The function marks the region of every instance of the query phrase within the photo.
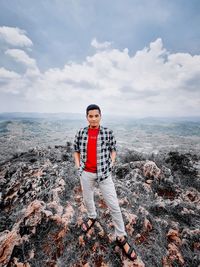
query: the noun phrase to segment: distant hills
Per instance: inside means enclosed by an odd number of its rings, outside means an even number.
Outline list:
[[[0,113],[0,119],[72,119],[72,120],[76,119],[80,119],[83,117],[82,114],[74,113],[36,113],[32,112],[28,113],[24,112],[13,112],[9,113]]]
[[[85,114],[75,113],[48,113],[20,112],[6,112],[4,113],[0,113],[0,120],[24,119],[35,119],[64,120],[85,120]],[[109,120],[109,121],[113,120],[116,122],[120,121],[127,122],[131,121],[132,122],[142,123],[146,124],[157,123],[166,123],[187,122],[200,122],[200,116],[177,117],[147,117],[139,118],[128,116],[122,116],[116,115],[103,114],[103,119],[105,120]]]

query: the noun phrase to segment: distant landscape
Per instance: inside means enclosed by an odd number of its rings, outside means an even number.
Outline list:
[[[130,118],[110,116],[103,117],[101,124],[112,129],[116,136],[118,151],[117,161],[112,171],[112,175],[129,239],[134,246],[137,256],[134,265],[124,256],[116,245],[113,235],[113,226],[108,208],[98,187],[95,192],[95,197],[98,214],[97,222],[87,235],[82,234],[80,226],[87,215],[82,196],[82,190],[80,184],[80,178],[74,165],[74,161],[72,153],[74,136],[78,129],[87,125],[84,114],[42,114],[10,113],[0,115],[0,232],[1,236],[0,245],[0,266],[25,266],[29,267],[42,266],[76,267],[83,266],[135,267],[176,266],[196,267],[200,265],[200,234],[199,230],[200,218],[200,118]]]
[[[194,117],[156,118],[152,117],[146,118],[119,117],[104,115],[102,118],[101,124],[106,127],[113,129],[116,137],[119,152],[122,152],[128,149],[131,150],[135,150],[144,153],[152,153],[156,154],[161,151],[165,151],[176,150],[184,152],[191,152],[198,153],[200,150],[200,117]],[[68,142],[73,142],[74,135],[79,128],[87,126],[87,122],[84,114],[56,113],[51,114],[47,113],[0,113],[0,161],[4,161],[16,153],[20,152],[24,152],[31,148],[36,146],[43,147],[58,145],[64,145]]]

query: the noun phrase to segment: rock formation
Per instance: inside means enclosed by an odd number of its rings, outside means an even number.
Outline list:
[[[0,266],[17,267],[32,267],[36,266],[61,267],[68,266],[75,267],[82,266],[89,267],[124,266],[147,267],[162,266],[166,267],[181,266],[196,267],[200,265],[200,197],[199,186],[200,182],[199,159],[196,155],[173,153],[169,153],[164,156],[158,156],[159,160],[147,158],[143,155],[135,160],[129,161],[127,155],[125,161],[118,161],[113,170],[113,178],[130,243],[134,244],[138,257],[133,263],[129,260],[116,245],[113,236],[114,229],[109,211],[98,187],[95,192],[95,200],[98,213],[98,220],[86,235],[82,233],[80,227],[83,220],[87,215],[83,202],[81,188],[78,175],[74,167],[72,155],[71,144],[67,143],[68,145],[43,148],[37,147],[26,152],[20,153],[0,165]]]

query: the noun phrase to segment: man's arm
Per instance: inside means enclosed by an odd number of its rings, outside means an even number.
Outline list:
[[[77,169],[80,167],[80,153],[78,152],[74,152],[75,165]]]
[[[80,149],[79,145],[80,131],[78,131],[75,136],[73,147],[74,154],[73,152],[73,154],[75,162],[75,166],[78,170],[80,166]]]
[[[111,161],[112,166],[113,166],[116,159],[116,153],[117,155],[116,151],[112,150],[114,151],[111,151],[111,157],[112,163]]]
[[[116,162],[117,149],[116,144],[116,140],[114,136],[113,131],[111,131],[110,140],[110,147],[111,153],[110,151],[111,155],[111,164],[113,167],[115,160]]]

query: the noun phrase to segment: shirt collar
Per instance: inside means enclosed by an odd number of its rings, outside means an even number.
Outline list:
[[[103,126],[100,125],[99,128],[99,132],[102,133],[103,133]],[[89,125],[86,127],[85,128],[85,132],[88,133]]]

